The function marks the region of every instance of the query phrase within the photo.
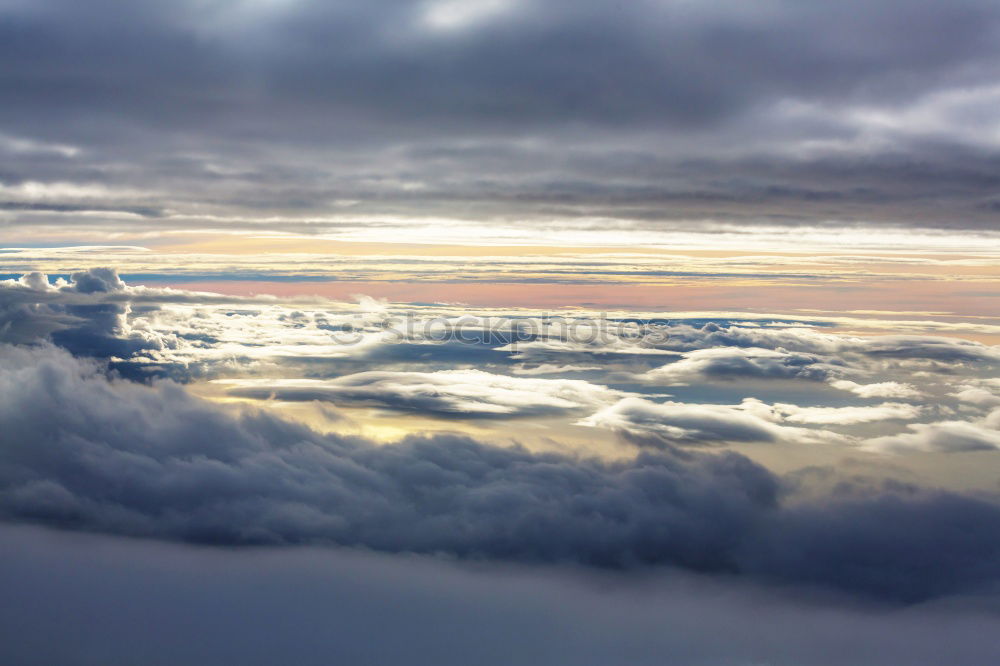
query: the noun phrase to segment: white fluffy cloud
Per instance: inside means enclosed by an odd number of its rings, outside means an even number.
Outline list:
[[[625,398],[614,405],[607,407],[580,421],[580,425],[608,428],[617,431],[633,442],[652,446],[673,445],[702,445],[747,442],[775,442],[782,441],[807,444],[843,442],[848,438],[825,431],[779,425],[773,418],[763,418],[752,410],[736,406],[680,403],[676,402],[656,403],[637,398]]]
[[[228,394],[240,397],[294,401],[311,400],[327,401],[342,405],[375,406],[398,410],[473,417],[506,417],[553,414],[584,410],[592,410],[620,399],[625,393],[581,380],[514,377],[467,369],[430,372],[404,372],[370,371],[327,380],[305,379],[245,379],[217,380],[228,387]]]
[[[910,384],[892,381],[867,384],[860,384],[854,381],[841,379],[831,381],[830,385],[837,389],[851,392],[863,398],[917,399],[925,395]]]
[[[877,405],[834,407],[804,407],[792,404],[780,403],[769,405],[753,398],[745,400],[739,407],[759,417],[778,422],[813,425],[844,426],[866,423],[899,420],[910,420],[919,418],[924,410],[919,406],[903,403],[882,403]]]
[[[883,453],[929,452],[940,453],[954,453],[996,450],[1000,449],[1000,434],[991,417],[981,422],[950,421],[931,423],[912,423],[907,426],[908,432],[874,438],[864,442],[863,447],[868,450]]]
[[[996,378],[980,379],[973,378],[966,383],[959,385],[951,395],[962,403],[967,403],[981,407],[991,407],[1000,406],[1000,379]]]
[[[685,353],[680,360],[649,371],[643,376],[644,380],[671,385],[688,384],[701,381],[762,378],[769,379],[791,379],[824,380],[838,369],[828,360],[815,355],[773,349],[724,347],[697,350]]]
[[[37,273],[0,283],[0,339],[21,343],[50,340],[77,354],[114,360],[117,371],[132,377],[170,376],[185,381],[226,378],[230,394],[254,399],[313,400],[454,418],[499,418],[591,415],[587,422],[671,443],[778,441],[854,443],[857,437],[870,436],[870,424],[893,421],[913,428],[869,445],[873,449],[961,451],[991,445],[991,435],[969,433],[983,427],[983,413],[1000,400],[995,381],[982,377],[993,370],[998,349],[972,341],[927,336],[850,336],[779,321],[711,321],[696,325],[657,316],[588,319],[581,315],[534,318],[522,311],[470,310],[452,306],[401,306],[365,298],[355,304],[320,300],[282,303],[270,297],[242,299],[213,294],[129,286],[112,269],[91,269],[54,282]],[[625,409],[622,398],[664,398],[663,386],[679,386],[671,403]],[[716,405],[711,392],[722,391],[731,405]],[[645,411],[668,409],[669,413],[646,419]],[[588,372],[586,382],[568,373]]]

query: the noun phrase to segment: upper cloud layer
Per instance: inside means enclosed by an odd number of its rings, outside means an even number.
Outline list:
[[[701,5],[683,1],[465,2],[274,2],[123,4],[109,0],[47,0],[0,5],[0,62],[3,66],[0,151],[15,158],[0,176],[0,218],[21,228],[48,226],[152,232],[209,227],[338,233],[388,224],[395,217],[416,223],[424,237],[443,231],[427,219],[529,220],[511,227],[522,239],[538,236],[538,220],[562,220],[591,229],[595,220],[617,220],[615,233],[661,229],[712,230],[758,224],[911,224],[991,230],[995,227],[998,147],[996,122],[999,12],[991,1],[774,3],[752,9],[733,1]]]

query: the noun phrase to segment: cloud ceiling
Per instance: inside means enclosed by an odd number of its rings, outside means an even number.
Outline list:
[[[300,2],[174,3],[159,5],[49,0],[0,4],[0,88],[7,103],[0,110],[0,152],[10,157],[0,175],[0,214],[7,225],[160,231],[210,228],[339,233],[416,225],[422,235],[447,233],[438,219],[509,225],[511,239],[540,233],[539,219],[566,232],[616,224],[616,230],[718,231],[720,225],[873,224],[995,230],[999,129],[997,122],[1000,12],[992,2],[775,2],[753,9],[740,2],[547,2],[341,2],[331,6]]]

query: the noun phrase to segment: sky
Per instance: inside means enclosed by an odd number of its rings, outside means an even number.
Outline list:
[[[15,664],[665,664],[718,666],[994,663],[1000,654],[992,629],[1000,618],[1000,70],[1000,9],[995,2],[588,0],[180,0],[170,3],[105,0],[0,0],[0,540],[0,662]]]

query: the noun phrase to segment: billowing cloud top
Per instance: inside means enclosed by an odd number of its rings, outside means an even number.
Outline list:
[[[0,418],[5,440],[0,450],[0,517],[73,528],[212,544],[326,543],[393,552],[444,553],[463,558],[551,563],[568,562],[615,568],[671,565],[702,572],[737,573],[765,580],[809,583],[906,602],[971,590],[1000,580],[1000,506],[994,500],[904,487],[877,493],[849,493],[832,503],[783,504],[779,478],[739,454],[695,455],[668,450],[618,463],[483,444],[459,436],[411,437],[388,447],[363,440],[323,434],[259,411],[228,412],[169,383],[150,387],[109,379],[95,366],[52,348],[0,347]],[[714,435],[695,424],[718,417],[695,407],[664,418],[671,426]],[[752,418],[728,419],[728,438],[774,436]],[[642,417],[645,424],[658,417],[651,410]]]

